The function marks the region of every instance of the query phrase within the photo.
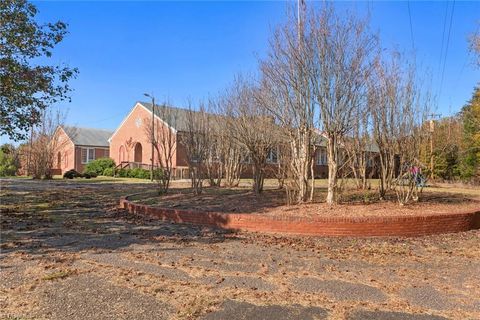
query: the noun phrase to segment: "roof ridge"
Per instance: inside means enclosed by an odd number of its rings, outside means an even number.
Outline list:
[[[66,128],[78,129],[95,130],[99,130],[103,131],[114,132],[111,129],[97,128],[88,127],[84,127],[69,125],[61,125],[61,127]]]

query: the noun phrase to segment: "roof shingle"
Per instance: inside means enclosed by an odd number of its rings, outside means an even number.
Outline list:
[[[63,128],[66,133],[76,146],[77,145],[88,146],[109,147],[109,143],[108,140],[113,133],[112,131],[101,129],[86,128],[82,128],[70,126],[63,126]]]

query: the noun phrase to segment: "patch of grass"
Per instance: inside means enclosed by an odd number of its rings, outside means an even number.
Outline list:
[[[69,270],[64,270],[66,271],[60,271],[49,274],[43,277],[42,280],[50,281],[51,280],[62,279],[67,277],[73,273],[73,272]]]
[[[182,308],[176,313],[177,319],[193,319],[197,318],[201,315],[210,311],[217,305],[218,305],[218,301],[213,300],[207,296],[197,296],[187,302],[183,304]]]
[[[47,202],[41,202],[43,203],[38,203],[34,205],[35,209],[47,209],[51,208],[51,203]]]

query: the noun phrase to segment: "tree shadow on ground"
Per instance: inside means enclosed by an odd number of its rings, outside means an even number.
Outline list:
[[[171,189],[169,193],[160,197],[154,192],[149,192],[135,195],[128,199],[143,204],[171,209],[192,210],[203,212],[236,213],[258,213],[270,209],[286,205],[285,190],[279,189],[265,189],[261,194],[257,195],[249,188],[231,188],[205,187],[200,195],[194,195],[189,188],[181,188]]]
[[[133,215],[115,208],[121,195],[145,190],[145,186],[134,185],[82,184],[54,184],[42,182],[27,182],[19,180],[8,181],[2,180],[1,226],[2,230],[1,255],[19,251],[34,254],[44,254],[52,251],[79,252],[85,250],[117,250],[133,245],[150,245],[170,243],[216,243],[235,238],[230,232],[216,228],[164,222],[157,219]]]

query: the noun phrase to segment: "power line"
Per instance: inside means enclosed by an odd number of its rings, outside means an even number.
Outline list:
[[[411,13],[410,5],[410,1],[408,0],[407,2],[409,18],[410,28],[411,38],[412,46],[412,50],[415,50],[414,38],[413,29]]]
[[[443,85],[444,76],[446,65],[448,51],[450,39],[452,25],[453,23],[453,19],[455,4],[455,0],[454,0],[452,6],[449,29],[446,46],[442,73],[441,78],[439,95],[440,97]]]
[[[439,61],[438,68],[438,72],[442,71],[441,70],[441,68],[443,56],[444,43],[445,37],[445,32],[447,21],[448,11],[448,7],[449,1],[447,1],[445,2],[446,6],[445,7],[444,22],[442,36],[441,49]]]

